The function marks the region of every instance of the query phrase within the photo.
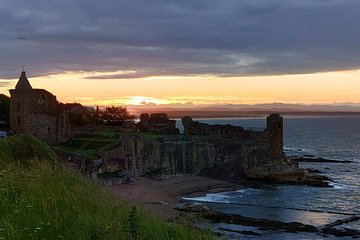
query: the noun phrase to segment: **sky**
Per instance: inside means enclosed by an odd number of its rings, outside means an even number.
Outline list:
[[[159,104],[190,104],[267,103],[273,102],[296,103],[334,103],[345,102],[360,103],[360,27],[360,1],[356,0],[206,0],[70,0],[0,0],[0,93],[8,94],[8,89],[14,87],[23,67],[33,87],[47,89],[64,102],[78,102],[88,105],[107,105],[152,103]]]

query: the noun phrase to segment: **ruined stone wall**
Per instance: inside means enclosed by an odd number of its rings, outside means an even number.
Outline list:
[[[105,169],[116,169],[113,164],[125,167],[124,163],[126,163],[126,168],[131,172],[133,176],[141,176],[150,172],[160,170],[168,175],[187,174],[197,174],[204,170],[219,166],[229,162],[236,162],[240,173],[244,172],[245,170],[263,163],[268,160],[267,149],[267,145],[254,141],[229,139],[225,139],[221,137],[208,137],[201,139],[194,137],[173,136],[168,138],[166,137],[160,137],[157,139],[147,140],[140,136],[124,136],[119,139],[119,147],[106,153],[102,157]],[[119,171],[124,169],[118,169]]]
[[[15,134],[32,134],[46,141],[52,142],[65,141],[70,138],[70,133],[67,112],[60,105],[57,101],[55,96],[43,89],[31,89],[27,90],[10,90],[11,96],[10,111],[11,123],[11,132]]]
[[[30,122],[30,118],[29,120],[30,114],[30,105],[32,97],[32,91],[23,90],[21,91],[10,90],[11,97],[10,106],[10,125],[11,131],[13,134],[30,133]]]
[[[250,142],[255,141],[259,144],[263,145],[266,150],[268,157],[272,161],[283,161],[283,118],[278,114],[272,114],[267,117],[267,126],[265,130],[266,131],[258,132],[246,130],[240,126],[224,125],[211,125],[204,123],[200,123],[192,120],[192,118],[188,116],[182,118],[182,122],[184,126],[184,133],[187,135],[200,135],[213,136],[215,135],[222,136],[225,138],[230,138],[246,142]]]
[[[195,121],[194,122],[190,116],[186,116],[182,118],[182,122],[184,127],[184,133],[187,135],[236,135],[240,136],[241,135],[245,135],[242,137],[246,137],[246,132],[243,127],[238,126],[226,125],[211,125],[204,123],[202,123]]]
[[[29,118],[30,126],[29,124],[30,133],[42,139],[43,140],[50,142],[56,142],[57,140],[56,126],[57,121],[57,117],[55,117],[44,115],[36,115],[32,114]]]
[[[282,161],[283,159],[283,117],[278,114],[271,114],[271,115],[267,117],[267,123],[266,134],[268,135],[270,147],[270,153],[272,157],[273,160],[278,161]]]
[[[57,141],[57,101],[55,96],[48,92],[44,90],[40,89],[34,89],[32,96],[29,100],[30,113],[29,120],[30,120],[29,131],[34,135],[46,141],[54,142]]]
[[[272,114],[267,119],[267,127],[265,131],[261,132],[254,132],[245,130],[241,127],[225,126],[220,125],[214,126],[197,123],[187,127],[187,135],[159,136],[157,139],[147,140],[140,135],[129,136],[124,136],[119,139],[119,147],[105,154],[103,157],[105,164],[114,164],[115,160],[126,162],[128,171],[135,176],[140,176],[160,169],[169,175],[184,174],[197,174],[204,170],[224,165],[228,165],[228,169],[223,170],[240,175],[251,169],[257,168],[266,164],[285,161],[283,157],[282,149],[283,133],[283,120],[281,116],[277,114]],[[185,124],[189,119],[185,119]],[[213,130],[219,131],[214,133]]]
[[[179,134],[179,129],[176,128],[176,121],[174,120],[170,120],[166,113],[156,113],[149,115],[148,113],[144,113],[140,115],[140,121],[137,125],[137,130],[139,131],[148,132],[152,132],[162,134]]]
[[[65,142],[69,140],[72,136],[71,126],[69,118],[69,114],[64,105],[65,104],[58,104],[57,108],[58,108],[57,118],[56,127],[57,142]]]

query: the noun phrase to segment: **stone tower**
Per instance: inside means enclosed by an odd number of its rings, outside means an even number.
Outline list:
[[[70,135],[68,119],[67,113],[63,107],[63,104],[59,104],[55,96],[49,92],[43,89],[33,89],[30,84],[26,76],[26,72],[22,71],[20,78],[14,89],[10,89],[10,130],[12,134],[32,134],[46,141],[51,142],[66,141]]]
[[[13,134],[25,133],[29,133],[29,127],[30,104],[33,92],[33,89],[30,84],[26,76],[26,72],[22,70],[19,80],[14,89],[10,90],[11,99],[10,104],[10,127]]]
[[[267,124],[266,133],[269,139],[270,148],[270,152],[269,150],[271,160],[276,161],[283,160],[283,117],[278,114],[272,114],[267,117]]]

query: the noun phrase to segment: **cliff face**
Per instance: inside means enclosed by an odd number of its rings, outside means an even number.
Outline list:
[[[259,141],[255,139],[249,140],[244,140],[233,138],[226,138],[223,136],[206,136],[202,137],[192,136],[174,136],[160,137],[150,140],[138,135],[130,135],[119,138],[119,147],[108,152],[101,156],[104,162],[102,170],[110,169],[120,171],[127,170],[134,176],[141,176],[154,171],[160,171],[168,175],[187,174],[197,174],[205,170],[221,166],[227,163],[234,163],[237,169],[233,169],[237,174],[244,175],[245,171],[252,168],[260,166],[266,162],[270,162],[269,149],[270,145]]]
[[[194,122],[189,117],[185,117],[185,135],[156,135],[128,134],[120,137],[118,147],[102,155],[103,164],[100,168],[100,172],[118,172],[130,174],[135,177],[153,173],[165,175],[179,175],[204,173],[208,176],[228,180],[244,177],[251,179],[262,179],[284,183],[293,183],[306,182],[306,172],[287,162],[282,151],[283,147],[283,118],[276,113],[267,117],[267,128],[261,132],[248,131],[240,127],[216,125],[210,125]]]

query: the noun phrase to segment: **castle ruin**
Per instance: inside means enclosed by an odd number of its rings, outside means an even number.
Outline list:
[[[134,176],[141,176],[154,172],[163,172],[168,175],[205,173],[209,176],[217,178],[229,179],[243,176],[253,179],[265,179],[280,182],[289,182],[294,183],[303,182],[306,176],[304,171],[286,161],[283,151],[283,118],[278,114],[272,114],[267,117],[267,125],[265,131],[255,131],[247,130],[242,127],[229,125],[211,125],[194,121],[188,116],[182,118],[184,129],[184,134],[179,134],[179,129],[176,128],[176,121],[169,119],[165,112],[155,114],[142,114],[136,126],[136,130],[119,136],[118,145],[114,148],[102,154],[98,172],[127,172]],[[23,71],[15,88],[10,90],[11,99],[10,104],[10,125],[12,134],[32,134],[48,142],[67,142],[71,137],[69,114],[71,108],[79,106],[59,103],[54,95],[43,89],[33,89]],[[137,132],[149,132],[154,133],[156,137],[148,139]]]
[[[26,76],[26,72],[22,71],[20,78],[14,89],[10,90],[11,99],[10,102],[10,132],[13,134],[31,134],[49,142],[62,142],[67,141],[70,137],[70,125],[67,111],[64,104],[58,102],[55,96],[49,92],[43,89],[33,89]]]

